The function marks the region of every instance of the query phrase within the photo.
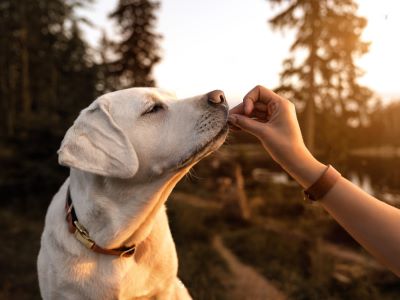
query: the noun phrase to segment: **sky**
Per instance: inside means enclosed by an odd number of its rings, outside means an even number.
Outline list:
[[[255,85],[260,84],[270,88],[276,87],[279,82],[279,74],[282,69],[282,61],[289,55],[289,48],[294,38],[294,32],[289,31],[285,33],[273,32],[266,21],[280,9],[272,9],[267,0],[161,0],[161,7],[158,14],[157,32],[162,33],[161,48],[162,61],[154,68],[154,76],[158,86],[175,91],[181,99],[217,89],[225,91],[229,104],[233,105],[241,101],[242,97]],[[400,81],[398,73],[400,69],[400,42],[399,38],[400,20],[400,0],[363,0],[359,2],[359,15],[367,17],[368,23],[363,35],[364,40],[372,42],[370,52],[355,62],[367,72],[359,81],[363,84],[369,86],[387,102],[395,98],[400,98]],[[106,30],[108,36],[112,38],[118,35],[115,25],[107,16],[117,4],[117,0],[97,0],[93,5],[78,12],[93,22],[94,27],[83,26],[84,32],[88,41],[93,47],[97,46],[102,30]]]

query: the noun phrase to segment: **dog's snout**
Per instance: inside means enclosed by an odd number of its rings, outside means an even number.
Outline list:
[[[223,92],[224,91],[219,90],[215,90],[213,91],[208,93],[207,96],[207,100],[209,104],[213,105],[217,105],[222,104],[225,102],[226,102],[225,96]]]

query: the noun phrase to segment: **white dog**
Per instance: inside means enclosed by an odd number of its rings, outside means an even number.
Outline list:
[[[38,271],[41,294],[44,299],[190,299],[189,293],[177,277],[177,257],[166,214],[164,204],[175,185],[197,161],[218,148],[223,142],[227,133],[227,117],[228,107],[222,91],[218,91],[179,101],[171,94],[163,90],[148,88],[133,88],[103,95],[82,112],[66,134],[59,151],[59,163],[70,167],[70,176],[54,197],[48,209],[38,260]]]

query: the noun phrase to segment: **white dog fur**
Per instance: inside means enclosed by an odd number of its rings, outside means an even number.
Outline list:
[[[175,185],[197,161],[219,147],[225,139],[227,130],[227,102],[216,105],[208,103],[207,94],[178,101],[174,95],[164,90],[152,88],[132,88],[111,93],[101,96],[82,112],[66,134],[59,151],[59,163],[70,168],[70,176],[55,195],[47,212],[38,261],[38,272],[41,295],[46,299],[190,299],[190,295],[177,277],[177,257],[166,214],[164,204]],[[91,237],[99,246],[109,249],[137,245],[136,253],[130,257],[120,257],[96,253],[84,247],[68,230],[65,218],[65,202],[68,185],[79,222],[86,227]]]

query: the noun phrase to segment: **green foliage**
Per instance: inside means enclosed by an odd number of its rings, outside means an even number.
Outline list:
[[[111,16],[117,21],[120,27],[120,34],[123,38],[121,42],[109,41],[104,35],[100,54],[102,63],[96,64],[88,46],[81,33],[80,24],[87,21],[77,17],[75,10],[92,2],[92,0],[53,0],[21,1],[1,0],[0,5],[0,44],[8,46],[0,48],[0,137],[14,137],[24,134],[28,134],[32,127],[64,132],[80,110],[94,100],[98,94],[125,87],[136,86],[153,86],[154,82],[151,73],[153,65],[160,60],[157,43],[160,37],[153,29],[156,18],[155,13],[159,6],[158,2],[144,0],[130,1],[121,1]]]
[[[70,1],[66,2],[61,0],[47,1],[43,0],[33,1],[19,1],[3,0],[0,5],[0,43],[8,47],[1,47],[0,54],[0,95],[3,117],[1,121],[0,135],[14,136],[22,131],[29,131],[30,127],[45,118],[48,126],[59,126],[63,131],[79,110],[93,100],[95,93],[95,69],[87,52],[88,48],[82,38],[74,11],[75,6],[83,5],[86,1]]]
[[[3,167],[0,174],[0,192],[5,193],[14,201],[3,202],[7,205],[27,209],[31,193],[36,194],[37,198],[30,205],[44,208],[66,175],[66,170],[57,165],[56,151],[66,130],[70,126],[80,110],[93,101],[96,96],[96,78],[97,68],[89,54],[89,48],[83,38],[79,25],[81,21],[75,14],[75,8],[91,2],[91,0],[73,0],[69,1],[57,0],[16,1],[2,0],[0,4],[0,43],[7,47],[0,47],[0,148],[0,162]],[[20,199],[19,195],[27,195]]]

